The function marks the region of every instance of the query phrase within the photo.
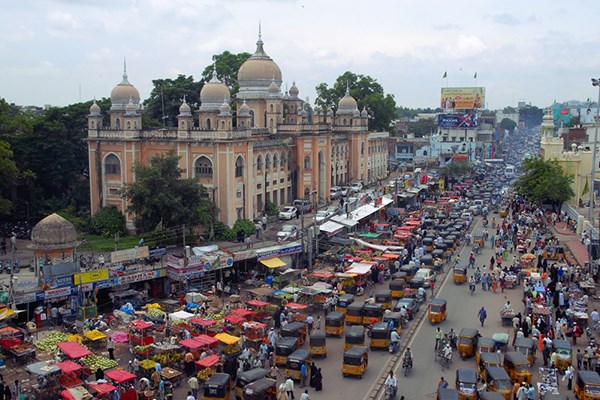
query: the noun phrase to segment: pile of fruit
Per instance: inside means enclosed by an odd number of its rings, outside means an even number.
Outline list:
[[[113,360],[93,354],[90,354],[82,359],[85,364],[89,367],[92,372],[94,372],[98,369],[106,370],[117,367],[118,365],[117,361]]]
[[[206,381],[207,380],[216,372],[216,370],[212,368],[205,368],[197,373],[197,378],[200,380]]]
[[[220,321],[225,315],[225,314],[224,310],[222,310],[218,313],[209,313],[203,318],[207,319],[211,319],[216,321]]]
[[[240,351],[240,347],[236,344],[231,344],[233,345],[226,345],[221,348],[222,353],[227,354],[227,355],[234,354]]]
[[[152,345],[138,346],[140,345],[136,346],[135,345],[134,351],[139,354],[143,354],[153,352],[153,347]]]
[[[35,345],[39,350],[47,352],[53,352],[57,350],[56,343],[64,342],[68,341],[68,337],[65,333],[56,331],[52,331],[42,340],[36,341]]]
[[[162,319],[166,317],[166,313],[160,309],[158,308],[153,308],[149,307],[147,312],[147,316],[152,319]]]
[[[165,365],[170,365],[177,364],[182,359],[182,355],[179,353],[175,351],[167,351],[160,354],[155,355],[152,359],[156,362],[164,366]]]

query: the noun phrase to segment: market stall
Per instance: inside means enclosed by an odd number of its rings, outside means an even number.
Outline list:
[[[220,333],[214,336],[219,342],[220,352],[226,356],[226,357],[235,358],[241,353],[241,338],[225,333]]]
[[[60,393],[62,398],[65,400],[91,400],[94,398],[85,387],[81,386],[70,388],[65,389]]]
[[[36,399],[47,400],[55,400],[58,396],[60,392],[60,387],[57,379],[61,371],[54,363],[53,361],[42,361],[27,365],[26,370],[29,374],[33,375],[36,379],[34,384],[32,384],[32,390]]]
[[[267,336],[267,325],[256,321],[252,321],[244,324],[244,331],[246,338],[246,344],[250,347],[258,351],[260,346],[265,340]]]
[[[71,359],[77,359],[85,357],[92,354],[88,349],[84,347],[80,344],[75,342],[60,342],[62,343],[57,343],[57,347],[68,357]]]
[[[150,335],[150,331],[154,326],[153,324],[145,321],[139,320],[133,320],[129,325],[129,331],[128,335],[129,341],[142,346],[148,345],[154,343],[154,336]]]
[[[99,383],[88,383],[88,387],[97,399],[106,400],[113,400],[113,392],[117,391],[117,387],[110,384],[104,383]]]
[[[105,377],[111,380],[116,385],[118,390],[120,394],[120,400],[137,400],[137,393],[135,389],[135,381],[137,377],[136,375],[127,371],[121,369],[117,369],[106,372]]]
[[[198,335],[199,334],[205,334],[211,336],[215,335],[222,330],[220,324],[219,326],[219,321],[213,319],[193,318],[189,321],[193,329],[192,334]]]
[[[211,355],[206,357],[195,362],[196,367],[198,372],[197,374],[197,378],[204,381],[208,380],[209,377],[216,372],[216,366],[220,361],[220,355]]]
[[[91,330],[83,333],[84,340],[84,344],[96,349],[102,348],[106,348],[106,342],[107,336],[103,333],[98,330]]]
[[[63,372],[58,376],[58,381],[62,388],[66,389],[75,387],[83,385],[83,380],[82,376],[83,366],[77,363],[70,360],[66,360],[55,365]]]

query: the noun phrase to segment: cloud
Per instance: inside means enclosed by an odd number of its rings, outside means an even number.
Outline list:
[[[490,19],[494,22],[498,24],[509,26],[513,26],[520,25],[520,22],[516,17],[509,13],[503,13],[499,14],[495,14],[493,15],[489,14],[485,17]]]
[[[82,25],[76,17],[69,13],[58,11],[51,11],[47,16],[47,18],[49,25],[47,29],[50,34],[55,36],[62,37],[68,37],[73,34],[73,31],[78,30]]]
[[[457,30],[461,29],[461,26],[457,24],[452,23],[448,23],[446,24],[436,25],[432,25],[432,28],[437,31],[442,31]]]
[[[17,29],[5,34],[3,38],[5,42],[17,43],[22,42],[27,42],[32,41],[35,37],[35,32],[29,29],[23,25],[19,25]]]

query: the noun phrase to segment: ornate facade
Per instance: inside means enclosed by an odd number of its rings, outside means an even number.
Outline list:
[[[149,130],[143,129],[139,93],[129,81],[125,68],[122,81],[111,91],[110,126],[103,126],[103,112],[95,102],[91,107],[88,122],[88,143],[90,167],[91,212],[96,213],[102,206],[115,205],[125,213],[128,226],[133,227],[134,216],[127,212],[127,200],[120,197],[120,188],[136,180],[132,170],[135,163],[147,164],[153,156],[174,149],[181,158],[180,163],[186,177],[195,177],[206,187],[221,211],[220,219],[230,226],[238,219],[259,216],[269,200],[280,207],[315,190],[320,203],[328,200],[330,187],[358,180],[367,182],[387,177],[387,132],[368,132],[368,112],[358,109],[356,100],[348,93],[339,100],[337,112],[309,115],[295,83],[282,94],[282,74],[277,64],[265,53],[260,33],[256,51],[238,70],[239,93],[232,99],[228,87],[219,80],[215,71],[211,80],[204,85],[200,94],[201,104],[198,110],[193,110],[184,100],[180,107],[177,128]],[[232,113],[232,101],[237,112]]]

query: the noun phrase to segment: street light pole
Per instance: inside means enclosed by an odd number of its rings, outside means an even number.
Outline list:
[[[597,151],[598,131],[600,120],[600,79],[591,78],[592,85],[599,88],[598,95],[598,103],[597,114],[595,124],[595,130],[593,147],[592,162],[591,178],[590,197],[588,218],[592,227],[594,222],[593,214],[594,198],[594,192],[596,169]]]

